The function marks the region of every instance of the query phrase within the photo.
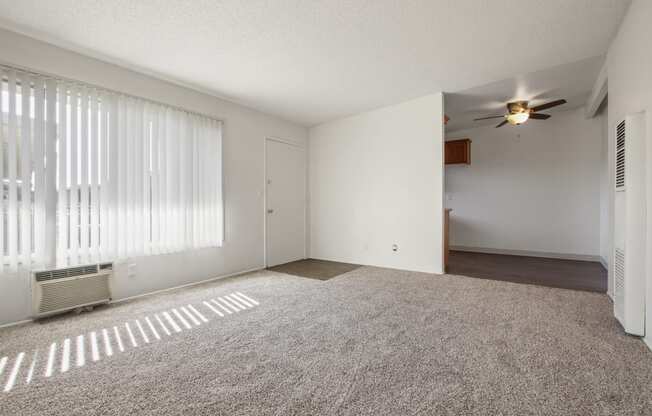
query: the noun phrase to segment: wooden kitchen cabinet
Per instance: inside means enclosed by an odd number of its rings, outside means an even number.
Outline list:
[[[471,164],[471,139],[456,139],[458,140],[445,141],[445,164]]]

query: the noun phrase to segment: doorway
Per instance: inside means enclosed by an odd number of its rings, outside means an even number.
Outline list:
[[[267,138],[265,144],[265,181],[266,185],[265,194],[266,267],[270,267],[306,258],[306,155],[305,148],[284,140],[273,138]]]
[[[527,81],[523,91],[511,91],[516,81],[497,83],[446,96],[446,111],[450,118],[446,125],[444,205],[450,216],[448,273],[487,279],[600,292],[607,291],[607,263],[608,253],[603,244],[608,227],[608,202],[607,159],[606,102],[591,120],[581,108],[571,107],[562,99],[565,89],[571,90],[570,86],[557,90],[553,84],[548,96],[527,95]],[[525,100],[528,107],[527,118],[520,122],[508,118],[517,113],[517,105],[525,106]],[[539,110],[545,110],[546,117],[528,117]],[[540,75],[531,75],[537,81]]]

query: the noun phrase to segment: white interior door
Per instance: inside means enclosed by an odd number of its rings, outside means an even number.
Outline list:
[[[267,266],[274,266],[305,258],[305,224],[306,184],[305,149],[301,147],[273,139],[266,139],[266,252]]]

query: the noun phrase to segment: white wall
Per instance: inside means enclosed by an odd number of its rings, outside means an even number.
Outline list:
[[[403,103],[320,125],[310,130],[310,155],[311,257],[323,259],[437,273],[442,273],[442,180],[443,125],[442,94],[438,93]],[[398,244],[398,252],[392,252],[392,244]]]
[[[610,262],[610,246],[609,221],[610,193],[609,160],[608,140],[609,136],[608,119],[608,105],[605,103],[602,107],[597,117],[601,124],[601,147],[600,170],[600,259],[603,265],[608,269]]]
[[[264,138],[271,136],[291,140],[303,145],[307,145],[307,129],[302,127],[205,94],[146,76],[120,67],[87,57],[11,32],[0,30],[0,58],[2,62],[82,81],[211,115],[224,121],[223,159],[225,218],[225,242],[223,247],[190,251],[182,253],[132,259],[138,274],[133,278],[126,278],[126,264],[118,265],[114,287],[114,296],[118,299],[242,271],[264,268]],[[30,314],[29,288],[25,276],[0,276],[0,324],[26,319]]]
[[[615,39],[610,47],[607,55],[609,111],[609,137],[610,187],[612,194],[609,200],[613,201],[613,165],[614,135],[612,134],[615,124],[627,114],[643,111],[647,113],[647,138],[646,143],[647,149],[648,189],[647,193],[648,201],[648,213],[652,212],[652,49],[649,44],[652,37],[652,1],[646,0],[634,0],[631,5]],[[652,348],[652,253],[648,245],[648,259],[646,304],[646,341]],[[652,242],[652,222],[648,216],[647,226],[648,230],[647,240]],[[609,275],[610,288],[613,287],[613,276]],[[613,216],[609,228],[613,231]]]
[[[454,132],[447,135],[447,139],[471,138],[471,165],[448,165],[445,169],[445,207],[453,209],[451,216],[451,245],[482,251],[504,251],[516,254],[533,254],[597,260],[600,253],[600,179],[602,127],[598,119],[585,119],[582,108],[556,113],[547,121],[532,120],[519,127],[506,126],[499,128],[488,126]]]

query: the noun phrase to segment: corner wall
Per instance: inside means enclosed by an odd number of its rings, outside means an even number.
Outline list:
[[[211,248],[131,259],[129,263],[136,264],[136,277],[127,277],[126,263],[117,264],[113,288],[114,298],[119,299],[248,270],[264,268],[264,137],[278,137],[293,141],[305,146],[307,142],[307,128],[192,90],[182,87],[8,31],[0,29],[0,58],[2,62],[68,78],[74,79],[214,116],[224,122],[223,139],[223,167],[225,223],[225,242],[221,248]],[[31,297],[28,276],[2,275],[0,279],[0,325],[25,319],[31,315]]]
[[[310,129],[310,177],[311,257],[330,260],[442,274],[443,168],[443,111],[442,94],[438,93],[410,101],[323,124]],[[395,243],[399,251],[391,250]]]
[[[445,206],[451,209],[451,247],[473,251],[498,252],[599,261],[600,251],[600,182],[603,132],[600,118],[585,119],[583,108],[557,112],[547,121],[531,120],[521,126],[496,128],[492,125],[454,132],[447,135],[446,139],[471,138],[471,165],[446,165]]]
[[[634,0],[631,5],[607,54],[609,115],[609,159],[611,212],[613,212],[614,130],[616,123],[628,114],[645,111],[647,116],[646,151],[647,164],[647,237],[648,245],[647,249],[646,316],[646,342],[652,349],[652,253],[650,249],[652,238],[652,172],[652,49],[649,44],[652,37],[652,2],[647,0]],[[610,219],[610,235],[613,235],[613,215]],[[610,291],[613,286],[613,275],[609,274]]]
[[[607,270],[609,270],[610,258],[610,236],[609,232],[610,204],[610,186],[609,163],[609,136],[608,113],[608,103],[605,102],[599,112],[597,118],[601,124],[601,145],[600,168],[600,261]]]

